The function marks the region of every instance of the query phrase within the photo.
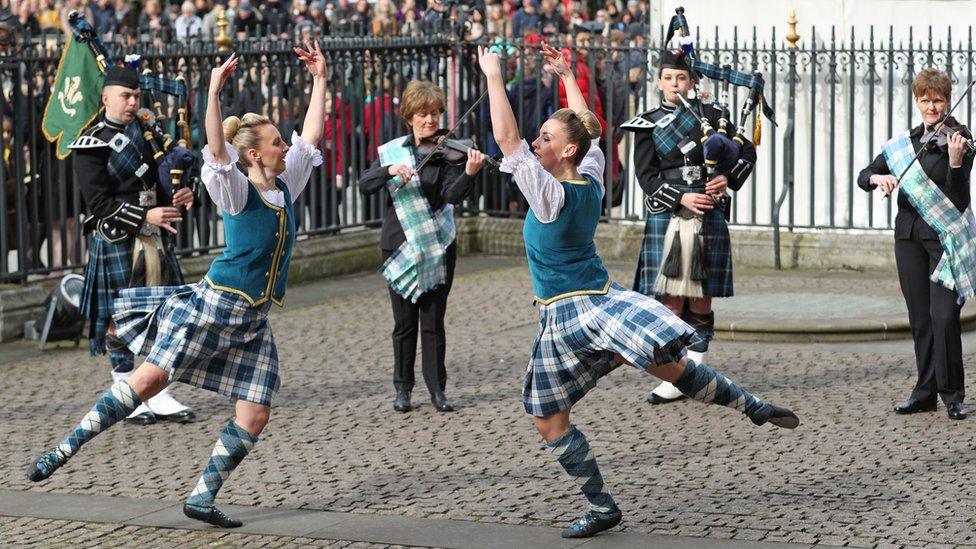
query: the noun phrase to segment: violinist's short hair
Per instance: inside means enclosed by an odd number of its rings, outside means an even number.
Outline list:
[[[951,98],[952,84],[948,75],[944,72],[933,68],[929,68],[921,71],[915,78],[912,84],[912,90],[915,97],[920,98],[931,93],[940,96],[948,102]]]
[[[431,81],[414,80],[409,82],[402,96],[400,104],[400,113],[405,124],[409,127],[410,120],[416,114],[420,112],[432,111],[445,112],[446,98],[444,91]]]

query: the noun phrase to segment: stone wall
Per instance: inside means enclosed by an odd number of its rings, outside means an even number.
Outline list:
[[[783,232],[780,237],[783,268],[822,269],[889,270],[895,268],[891,233],[849,234],[834,232]],[[379,229],[368,229],[331,236],[310,238],[298,241],[295,246],[289,277],[290,284],[314,279],[375,270],[382,263],[378,245]],[[522,220],[484,217],[469,217],[457,219],[459,253],[463,255],[479,253],[491,255],[523,255]],[[0,342],[22,336],[24,322],[40,315],[44,300],[54,283],[46,280],[22,285],[0,285]],[[637,261],[644,225],[637,223],[603,223],[598,228],[596,240],[599,253],[608,261]],[[769,228],[732,229],[734,262],[738,267],[773,268],[773,235]],[[186,258],[182,263],[187,282],[198,281],[208,268],[215,255]]]

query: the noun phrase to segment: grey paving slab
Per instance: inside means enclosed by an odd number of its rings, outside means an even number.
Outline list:
[[[348,514],[296,509],[251,507],[235,505],[222,505],[221,510],[245,523],[242,527],[233,531],[265,535],[305,537],[320,537],[308,535],[325,527],[331,526],[347,520]],[[183,514],[181,505],[175,504],[151,514],[144,515],[125,522],[130,525],[197,530],[215,530],[213,526],[188,518]]]
[[[350,515],[348,519],[310,534],[309,537],[350,540],[374,543],[391,543],[461,549],[471,547],[487,549],[503,549],[515,547],[534,548],[538,547],[569,548],[580,546],[583,542],[579,540],[562,540],[557,529],[451,520],[426,520],[409,517]]]
[[[843,545],[854,547],[931,547],[976,545],[976,488],[970,479],[976,444],[976,420],[949,421],[942,406],[936,413],[898,416],[890,408],[907,397],[915,380],[911,341],[856,343],[758,343],[715,341],[707,363],[764,399],[793,408],[801,416],[801,428],[791,432],[753,425],[734,410],[692,402],[650,407],[644,400],[657,381],[633,369],[619,368],[574,407],[572,421],[587,435],[607,485],[625,514],[622,528],[593,542],[627,543],[627,536],[658,536],[698,545],[764,542]],[[460,408],[455,414],[437,414],[427,401],[418,370],[414,401],[423,406],[408,415],[393,413],[391,314],[387,289],[375,274],[308,285],[305,297],[271,313],[283,379],[270,422],[257,445],[221,489],[217,504],[241,506],[260,523],[268,510],[298,509],[364,517],[449,521],[538,529],[555,534],[585,508],[586,502],[549,453],[523,410],[520,393],[538,317],[525,264],[461,257],[447,312],[447,394]],[[170,519],[182,521],[176,504],[190,493],[234,407],[223,397],[177,383],[172,394],[194,408],[200,421],[185,425],[162,423],[147,427],[120,424],[97,436],[45,483],[30,483],[23,473],[32,459],[64,437],[111,382],[106,359],[70,349],[6,360],[0,344],[0,432],[4,433],[0,464],[0,487],[16,491],[172,501]],[[386,546],[390,543],[318,540],[306,537],[17,517],[0,517],[0,546],[61,545],[78,538],[88,545],[133,547],[258,546]],[[895,300],[901,298],[896,274],[736,271],[736,294],[845,293]],[[285,529],[272,520],[260,527],[267,532],[325,530],[345,522],[309,525],[299,512]],[[964,364],[976,364],[976,335],[963,335]],[[628,284],[634,265],[610,265],[615,280]],[[971,371],[966,392],[976,391]]]
[[[174,504],[161,501],[66,493],[46,494],[1,490],[0,495],[0,516],[21,517],[39,517],[57,520],[88,520],[98,522],[123,523],[141,516],[152,514]]]
[[[797,549],[798,545],[687,538],[626,532],[609,532],[590,539],[575,540],[559,538],[559,529],[467,521],[333,512],[296,509],[252,507],[233,505],[221,506],[225,512],[242,520],[245,524],[237,529],[223,530],[183,516],[179,502],[71,494],[0,491],[0,516],[27,517],[46,520],[118,524],[120,528],[136,527],[211,532],[224,534],[284,537],[454,549],[507,549],[516,547],[524,549],[633,549],[654,547],[670,549],[712,548],[747,549]]]

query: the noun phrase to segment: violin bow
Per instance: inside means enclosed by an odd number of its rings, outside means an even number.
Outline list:
[[[921,145],[918,152],[916,152],[911,162],[901,173],[897,178],[899,183],[906,174],[912,167],[918,159],[922,151],[924,151],[929,142],[935,137],[945,124],[947,119],[958,106],[964,98],[970,94],[976,84],[976,80],[970,82],[966,90],[943,116],[942,120],[937,124],[927,139]],[[887,193],[883,196],[889,197],[891,193]]]
[[[421,161],[414,170],[418,175],[421,170],[432,158],[436,153],[442,151],[444,146],[443,142],[452,137],[465,119],[486,99],[488,93],[487,88],[480,96],[457,121],[453,127],[445,134],[439,137],[436,145]],[[397,191],[408,182],[401,180],[399,183],[393,186],[393,192]]]

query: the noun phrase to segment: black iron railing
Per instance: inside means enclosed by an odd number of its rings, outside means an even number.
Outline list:
[[[886,230],[892,226],[894,203],[857,189],[855,179],[889,137],[918,123],[910,87],[915,74],[929,66],[948,71],[958,93],[974,76],[973,30],[969,27],[937,38],[929,29],[921,41],[913,30],[904,41],[895,38],[895,29],[860,36],[849,30],[812,28],[793,50],[773,31],[768,39],[740,36],[738,29],[697,33],[702,59],[765,74],[767,100],[775,107],[780,129],[764,121],[758,166],[750,182],[734,197],[732,217],[733,224],[785,228]],[[377,224],[386,197],[363,197],[357,190],[357,175],[375,159],[375,146],[405,132],[396,111],[400,93],[410,79],[432,79],[447,92],[448,106],[444,126],[451,126],[484,89],[473,46],[443,35],[418,38],[324,38],[323,46],[331,67],[331,114],[321,148],[326,158],[298,202],[302,235],[321,235]],[[0,59],[0,87],[9,105],[0,171],[0,281],[15,281],[85,263],[81,229],[84,207],[77,182],[72,180],[72,159],[57,160],[40,131],[40,122],[60,51],[39,46],[6,52]],[[571,48],[571,57],[594,110],[600,110],[608,123],[602,146],[607,157],[606,217],[610,221],[643,219],[643,196],[631,172],[632,135],[616,128],[623,121],[658,104],[655,66],[663,34],[662,30],[646,47],[631,47],[619,36],[597,37]],[[237,41],[232,47],[242,58],[240,77],[224,97],[224,114],[258,112],[271,116],[285,137],[301,125],[311,85],[292,52],[293,41],[279,37]],[[179,44],[160,42],[143,46],[144,66],[168,76],[183,74],[191,90],[191,140],[198,155],[204,134],[202,123],[210,69],[221,54],[214,42],[200,40]],[[541,69],[542,59],[532,45],[503,44],[514,107],[523,135],[531,138],[558,103],[559,87]],[[514,185],[499,173],[481,173],[477,191],[461,210],[464,215],[522,215],[525,207]],[[181,226],[180,247],[184,254],[206,251],[222,246],[219,216],[205,198]],[[459,135],[474,137],[483,149],[494,154],[486,103],[461,125]],[[972,126],[973,100],[968,97],[956,112],[958,120]],[[731,100],[732,112],[737,113],[746,93],[740,90]],[[163,107],[172,118],[176,106],[171,101]],[[717,84],[705,82],[703,86],[717,96]]]

